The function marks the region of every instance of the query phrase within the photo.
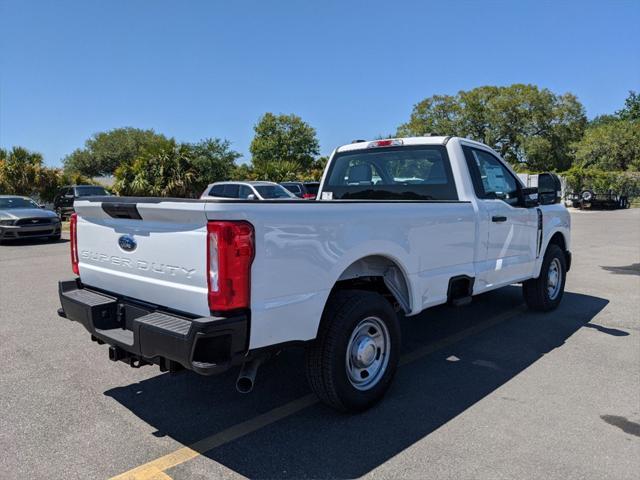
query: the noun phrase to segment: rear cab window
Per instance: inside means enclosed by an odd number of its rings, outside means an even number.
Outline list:
[[[441,145],[421,145],[413,146],[370,148],[338,153],[333,158],[323,190],[323,197],[327,193],[332,199],[408,200],[445,201],[458,201],[458,195],[451,169],[450,161],[445,147]]]

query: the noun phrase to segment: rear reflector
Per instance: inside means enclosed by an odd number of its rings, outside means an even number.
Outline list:
[[[367,146],[367,148],[387,147],[394,146],[399,146],[403,144],[403,141],[399,139],[386,139],[384,140],[379,140],[370,142]]]
[[[73,213],[70,217],[70,250],[71,258],[72,270],[74,274],[79,275],[79,266],[77,244],[77,214]]]
[[[211,311],[225,311],[250,307],[250,285],[251,265],[255,254],[254,241],[254,229],[250,223],[242,221],[210,221],[207,225],[208,302]]]

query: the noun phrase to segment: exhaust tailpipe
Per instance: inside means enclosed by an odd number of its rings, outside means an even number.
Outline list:
[[[250,393],[253,389],[255,382],[255,378],[259,367],[265,359],[264,357],[257,357],[243,364],[236,382],[236,388],[239,393]]]

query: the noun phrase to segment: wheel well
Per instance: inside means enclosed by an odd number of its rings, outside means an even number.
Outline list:
[[[548,245],[554,244],[560,247],[564,253],[566,266],[567,271],[569,271],[571,264],[571,256],[570,252],[566,249],[566,242],[564,236],[561,232],[556,232],[551,238]]]
[[[402,269],[392,260],[387,257],[379,255],[372,255],[353,262],[339,277],[334,286],[332,291],[348,289],[356,289],[372,291],[380,294],[388,300],[396,309],[400,309],[407,313],[411,311],[411,303],[408,283]]]
[[[556,232],[551,238],[549,242],[549,244],[555,244],[559,246],[563,251],[566,251],[566,243],[563,234],[560,232]]]

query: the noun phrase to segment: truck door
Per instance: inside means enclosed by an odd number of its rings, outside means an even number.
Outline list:
[[[484,149],[465,146],[463,148],[473,183],[483,221],[488,223],[486,243],[486,258],[480,262],[478,280],[480,289],[509,284],[529,277],[534,267],[537,226],[537,214],[534,208],[525,208],[520,205],[520,182],[506,166],[496,156]]]

